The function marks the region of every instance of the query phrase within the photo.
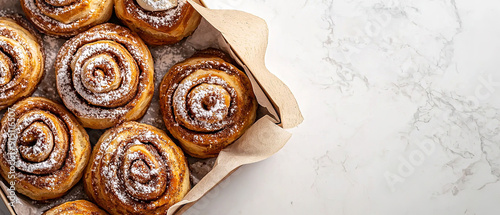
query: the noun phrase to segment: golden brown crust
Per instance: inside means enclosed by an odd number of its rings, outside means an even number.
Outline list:
[[[34,200],[44,200],[57,198],[63,195],[78,182],[82,175],[89,158],[91,149],[87,133],[74,116],[62,106],[50,100],[39,97],[30,97],[16,103],[5,113],[1,121],[0,136],[0,165],[2,177],[10,183],[14,183],[17,192],[25,195]]]
[[[125,27],[107,23],[93,27],[89,30],[74,37],[66,42],[59,51],[56,61],[55,67],[57,88],[60,96],[66,106],[82,123],[84,127],[96,129],[105,129],[125,121],[136,120],[143,116],[148,108],[154,92],[154,70],[153,59],[148,48],[138,36]]]
[[[56,36],[65,37],[70,37],[89,29],[93,26],[106,22],[111,17],[113,8],[113,0],[32,0],[21,0],[21,5],[28,18],[38,29],[44,33]]]
[[[73,201],[64,203],[49,210],[42,215],[96,215],[105,215],[109,214],[107,213],[94,204],[88,201],[82,200],[76,200],[78,201]]]
[[[236,140],[249,128],[256,118],[257,102],[250,81],[246,75],[236,67],[224,60],[228,58],[224,53],[218,50],[210,49],[200,52],[180,63],[174,65],[164,77],[160,85],[160,105],[165,125],[172,136],[178,140],[185,151],[192,156],[200,158],[215,157],[222,149]]]
[[[0,17],[0,109],[6,108],[21,99],[29,96],[35,91],[44,74],[44,68],[45,56],[40,35],[28,25],[26,21],[19,15],[12,14],[4,17]]]
[[[148,11],[144,9],[134,0],[115,0],[115,12],[118,18],[126,25],[134,31],[138,33],[145,42],[150,45],[162,45],[175,43],[190,35],[195,30],[199,24],[202,16],[185,0],[178,0],[178,5],[174,8],[163,11]]]
[[[112,214],[165,214],[168,208],[183,198],[190,188],[188,166],[182,150],[173,143],[164,132],[152,126],[131,121],[124,123],[107,131],[101,136],[92,153],[90,162],[85,172],[84,185],[87,195],[107,211]]]

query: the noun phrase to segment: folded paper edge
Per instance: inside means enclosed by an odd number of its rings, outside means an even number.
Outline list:
[[[274,149],[272,154],[267,155],[263,160],[251,162],[244,165],[250,164],[257,163],[267,159],[275,154],[281,150],[291,138],[292,134],[275,124],[273,119],[269,116],[264,116],[256,121],[256,122],[250,129],[258,129],[255,131],[259,131],[259,133],[264,133],[261,131],[266,131],[270,130],[279,131],[283,135],[282,138],[276,141],[278,145],[276,145]],[[220,183],[228,177],[237,169],[243,165],[235,165],[233,166],[231,165],[226,166],[230,169],[229,173],[222,178],[222,179],[217,181],[213,186],[205,187],[206,191],[204,191],[199,199],[191,202],[184,203],[174,210],[173,215],[181,215],[189,209],[193,205],[214,188]],[[203,183],[207,182],[208,184],[211,181],[209,177],[203,177],[198,184],[202,183],[203,186],[205,186]],[[238,144],[239,138],[236,142],[228,147],[235,146],[234,144]],[[255,136],[252,136],[252,140],[246,140],[251,142]],[[258,125],[260,127],[254,127]],[[267,129],[271,127],[273,129]],[[279,136],[278,134],[273,136]]]

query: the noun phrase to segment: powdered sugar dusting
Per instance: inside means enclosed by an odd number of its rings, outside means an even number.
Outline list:
[[[21,98],[26,97],[32,94],[40,80],[40,78],[43,74],[43,62],[39,62],[43,57],[43,51],[37,43],[38,39],[37,35],[32,35],[30,29],[22,29],[26,22],[18,15],[7,15],[0,18],[0,66],[1,70],[0,81],[0,109],[10,106]]]
[[[146,10],[141,6],[134,0],[124,0],[125,10],[129,13],[146,22],[150,25],[155,28],[171,27],[178,22],[182,15],[183,7],[187,4],[187,0],[177,0],[177,6],[166,10],[156,11],[152,12]],[[156,1],[154,0],[144,0],[147,1]],[[161,0],[159,1],[165,1]]]
[[[224,60],[228,58],[218,50],[209,49],[200,52],[184,62],[173,67],[162,83],[161,94],[161,100],[166,102],[161,106],[164,113],[164,119],[167,128],[174,137],[179,140],[186,150],[194,156],[206,157],[215,156],[224,148],[240,137],[243,133],[255,120],[257,105],[250,81],[246,75],[233,65]],[[192,147],[194,145],[198,148]]]
[[[135,94],[137,87],[137,76],[138,70],[134,60],[127,51],[118,44],[113,42],[93,42],[95,43],[85,45],[79,49],[72,61],[73,85],[78,94],[86,101],[96,106],[111,107],[124,104]],[[96,70],[104,70],[101,75],[104,77],[95,77]],[[113,87],[112,82],[118,83],[118,86]],[[101,80],[100,82],[95,82],[96,79]],[[118,62],[113,61],[116,59]]]
[[[33,111],[27,113],[18,119],[16,129],[18,137],[22,137],[26,134],[23,132],[29,132],[31,126],[37,121],[42,121],[46,126],[50,128],[54,135],[54,142],[58,143],[38,143],[34,145],[35,147],[39,144],[54,144],[55,147],[51,153],[49,158],[38,162],[26,161],[20,157],[26,158],[27,155],[23,153],[29,152],[29,147],[25,147],[16,145],[16,149],[9,149],[20,154],[16,154],[17,161],[15,166],[18,169],[25,172],[35,174],[46,174],[54,171],[60,168],[63,163],[68,145],[67,139],[65,136],[62,140],[57,131],[60,127],[57,122],[52,121],[47,115],[39,111]],[[21,150],[18,150],[19,146]],[[26,150],[22,150],[23,148]]]
[[[16,185],[23,186],[33,186],[36,192],[55,194],[63,194],[69,189],[68,184],[75,182],[72,173],[83,170],[82,164],[85,165],[86,161],[79,162],[81,157],[81,153],[87,151],[79,151],[75,149],[75,138],[73,134],[79,133],[79,130],[72,125],[77,122],[67,115],[67,112],[51,102],[44,99],[34,98],[28,98],[17,103],[9,109],[9,116],[1,125],[2,136],[3,136],[1,145],[2,159],[7,159],[6,152],[10,158],[14,158],[16,162],[12,164],[16,169],[14,173],[15,177]],[[5,136],[7,130],[16,135],[11,136],[9,135]],[[85,142],[81,141],[77,145],[85,147]],[[15,129],[12,132],[10,125],[15,125]],[[15,144],[6,144],[13,140]]]
[[[62,36],[71,36],[76,34],[89,28],[93,25],[100,24],[88,20],[100,20],[100,16],[105,16],[108,11],[104,11],[105,9],[109,10],[113,7],[108,7],[113,2],[109,0],[87,0],[83,1],[77,0],[23,0],[23,6],[29,13],[34,15],[28,17],[34,25],[46,32]],[[71,17],[67,15],[71,13]]]
[[[235,91],[224,79],[215,75],[209,75],[211,76],[199,78],[188,76],[177,86],[174,94],[173,95],[173,100],[174,112],[177,120],[183,123],[184,126],[189,126],[191,129],[202,132],[210,132],[219,130],[232,123],[232,117],[225,118],[225,116],[230,115],[236,111],[237,107],[234,100],[238,97]],[[210,86],[213,85],[222,86],[226,93],[230,94],[232,106],[226,106],[226,103],[220,99],[212,98],[216,100],[216,104],[208,110],[202,107],[201,100],[206,98],[207,94],[213,94],[214,86]],[[195,94],[192,98],[187,98],[192,89],[202,84],[206,84],[210,87],[206,87],[200,92]],[[194,100],[192,105],[188,105],[189,99]],[[205,120],[208,118],[213,120]],[[193,114],[189,114],[190,111]]]
[[[113,206],[107,205],[100,205],[104,207],[114,207],[122,213],[135,213],[139,210],[153,210],[166,206],[161,202],[170,196],[169,192],[175,192],[175,188],[169,188],[170,180],[181,180],[179,179],[172,179],[172,171],[180,171],[176,169],[170,168],[181,164],[172,147],[168,145],[168,141],[166,137],[144,125],[136,123],[125,123],[107,132],[107,138],[101,140],[100,144],[96,146],[94,161],[90,166],[92,174],[92,190],[96,191],[97,198],[110,198],[118,200],[117,204]],[[122,205],[127,205],[127,207],[122,207]]]
[[[223,91],[215,85],[208,85],[199,90],[200,86],[194,89],[188,96],[190,111],[194,118],[203,119],[208,119],[212,118],[213,121],[219,121],[223,120],[228,113],[229,99],[226,98],[230,96],[224,96],[228,93]]]
[[[137,2],[140,6],[146,10],[151,11],[161,11],[171,9],[177,6],[178,2],[177,0],[137,0]]]
[[[146,93],[144,83],[150,82],[147,72],[152,74],[153,70],[148,63],[148,55],[141,47],[141,42],[126,29],[120,26],[107,24],[109,25],[102,25],[79,35],[66,42],[59,52],[56,64],[57,71],[58,89],[67,108],[71,110],[75,115],[88,118],[107,119],[113,122],[120,122],[126,113],[135,107],[135,103],[140,99],[142,94]],[[91,92],[83,86],[80,79],[83,62],[91,56],[104,53],[110,54],[120,67],[121,87],[116,91],[112,91],[102,94]],[[112,46],[104,45],[106,43],[95,43],[97,41],[111,41],[126,49],[125,51],[116,49]],[[70,66],[76,57],[76,65],[74,71]],[[128,52],[131,58],[120,55],[121,52]],[[136,67],[139,68],[140,75],[132,69]],[[131,76],[132,73],[138,75],[138,79]],[[87,46],[90,42],[95,44]],[[134,84],[134,81],[138,81],[138,84]],[[135,62],[129,62],[130,59]],[[108,108],[100,108],[104,106]]]

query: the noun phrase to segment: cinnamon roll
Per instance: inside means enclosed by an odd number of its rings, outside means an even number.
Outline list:
[[[127,28],[108,23],[96,26],[87,31],[76,36],[66,42],[59,51],[55,65],[57,89],[65,105],[82,123],[84,127],[99,129],[108,128],[124,121],[136,120],[144,115],[150,103],[154,90],[154,71],[153,60],[148,48],[138,36]]]
[[[118,18],[126,25],[141,36],[148,45],[157,45],[172,44],[177,42],[188,36],[196,29],[200,22],[202,16],[185,0],[115,0],[115,12]]]
[[[16,191],[34,200],[44,200],[57,198],[63,195],[78,182],[82,175],[89,158],[91,149],[87,133],[74,116],[62,106],[50,100],[39,97],[31,97],[20,101],[12,106],[4,115],[1,121],[0,134],[0,172],[3,178],[11,184],[15,184]]]
[[[183,198],[190,188],[188,165],[182,151],[173,143],[164,132],[152,126],[131,121],[124,123],[107,131],[101,136],[92,153],[91,160],[85,172],[84,183],[85,190],[89,197],[111,214],[165,214],[168,208]]]
[[[76,201],[68,202],[64,203],[45,212],[43,215],[96,215],[105,215],[109,214],[107,213],[94,204],[88,201],[82,200],[78,200]]]
[[[44,33],[56,36],[65,37],[70,37],[89,29],[91,27],[106,22],[111,17],[113,8],[113,0],[21,0],[21,5],[28,18],[38,29]]]
[[[173,66],[164,77],[160,85],[160,105],[164,121],[168,131],[178,140],[185,151],[193,157],[203,158],[214,157],[225,147],[240,137],[255,120],[256,116],[257,102],[250,81],[246,75],[236,67],[230,63],[231,59],[223,52],[213,49],[209,49],[197,53],[190,58]]]
[[[30,96],[36,89],[44,73],[44,68],[45,56],[40,35],[19,15],[9,15],[4,17],[0,17],[0,109],[3,109],[13,104],[22,98]]]

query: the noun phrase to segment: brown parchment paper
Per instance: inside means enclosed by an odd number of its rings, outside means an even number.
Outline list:
[[[162,119],[158,102],[158,96],[159,83],[170,67],[190,56],[196,51],[210,47],[219,48],[229,53],[246,73],[250,79],[259,104],[258,119],[245,134],[231,145],[222,151],[216,159],[204,159],[188,158],[191,175],[191,181],[194,186],[182,201],[171,207],[168,211],[169,215],[180,215],[236,169],[242,165],[261,161],[271,156],[282,148],[292,135],[283,129],[294,127],[301,123],[303,119],[296,101],[288,87],[275,76],[269,72],[265,66],[265,51],[267,47],[268,31],[265,21],[253,15],[239,11],[229,10],[211,10],[192,0],[188,0],[203,17],[202,22],[196,31],[191,36],[177,44],[170,46],[149,47],[155,61],[155,92],[152,103],[147,112],[140,122],[155,126],[166,131]],[[81,181],[64,196],[58,199],[44,202],[37,202],[18,194],[20,204],[14,204],[14,208],[9,206],[8,193],[8,185],[3,179],[0,183],[2,190],[0,196],[12,214],[27,215],[38,215],[51,208],[65,202],[81,199],[88,199],[83,190],[83,186]],[[45,76],[34,95],[44,97],[61,102],[55,89],[54,63],[59,47],[67,40],[54,38],[44,35],[44,42],[47,58]],[[4,5],[11,12],[22,13],[18,1],[0,0],[0,5]],[[94,145],[104,130],[87,129],[92,145]],[[109,22],[120,23],[115,17]]]

